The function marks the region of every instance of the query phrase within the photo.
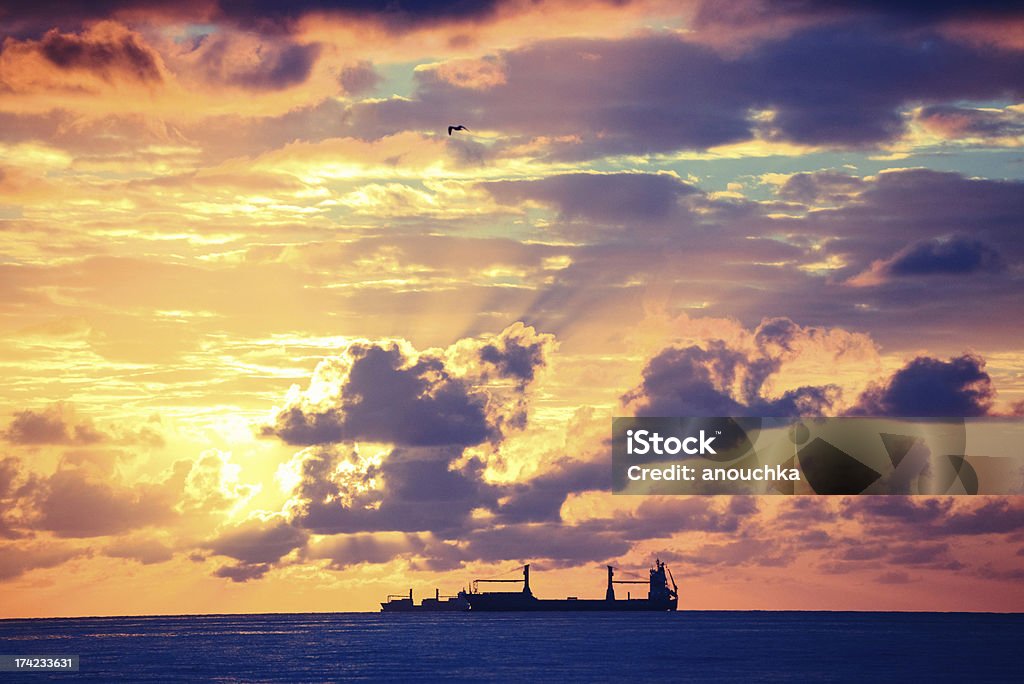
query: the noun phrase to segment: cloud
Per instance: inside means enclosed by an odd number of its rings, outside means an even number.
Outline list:
[[[870,147],[896,140],[907,130],[902,110],[910,104],[993,99],[1024,93],[1024,55],[998,52],[929,35],[925,50],[919,37],[878,31],[869,24],[810,27],[781,39],[761,43],[739,56],[729,56],[677,36],[657,33],[617,40],[565,39],[544,41],[496,54],[503,67],[504,80],[484,89],[463,87],[442,77],[440,69],[418,70],[415,97],[355,105],[352,110],[353,134],[376,137],[429,126],[432,120],[459,120],[474,130],[498,130],[507,137],[543,140],[539,158],[573,161],[613,155],[652,154],[683,150],[703,150],[745,141],[786,142],[809,146]]]
[[[1016,534],[1024,530],[1024,509],[1011,498],[983,497],[958,502],[956,497],[936,498],[894,497],[855,497],[843,501],[840,512],[844,517],[858,520],[872,536],[899,534],[902,525],[912,528],[916,538],[941,538],[1009,534]]]
[[[210,22],[273,33],[291,30],[298,20],[311,14],[332,15],[343,19],[369,21],[397,32],[444,22],[475,22],[492,15],[501,2],[494,0],[475,2],[452,0],[447,2],[396,0],[384,4],[362,0],[303,0],[284,4],[267,0],[203,0],[169,4],[152,0],[102,0],[95,2],[72,0],[65,2],[43,1],[36,3],[8,3],[0,11],[0,17],[14,29],[28,31],[57,23],[73,27],[91,21],[117,16],[128,18],[156,20],[162,17],[175,21]]]
[[[218,568],[214,573],[215,576],[228,579],[234,582],[241,583],[261,579],[265,574],[271,570],[271,564],[267,563],[258,563],[254,564],[244,563],[239,563],[235,565],[228,565]]]
[[[887,571],[876,577],[875,581],[884,584],[907,584],[912,582],[913,580],[908,573],[901,571]]]
[[[230,557],[238,561],[234,565],[224,566],[215,571],[215,576],[227,578],[235,582],[243,582],[260,578],[284,557],[305,545],[309,535],[306,532],[289,524],[279,517],[266,520],[254,519],[230,527],[219,533],[217,537],[203,544],[203,548],[209,549],[213,554]]]
[[[339,82],[347,95],[352,96],[361,95],[373,90],[380,82],[382,78],[371,62],[364,60],[342,68],[339,77]]]
[[[857,404],[848,411],[848,415],[862,415],[916,417],[960,417],[985,415],[991,408],[995,394],[990,377],[985,371],[985,362],[980,356],[966,354],[946,361],[927,357],[915,358],[885,381],[870,388],[861,395]]]
[[[698,193],[695,188],[671,174],[620,173],[616,174],[576,173],[548,176],[540,180],[492,181],[481,185],[501,204],[517,204],[528,200],[554,206],[563,220],[584,219],[591,222],[604,223],[615,223],[639,220],[649,221],[666,219],[675,215],[678,201],[683,197]]]
[[[172,508],[176,502],[176,490],[183,475],[180,467],[162,483],[143,483],[130,487],[109,484],[80,469],[70,468],[59,470],[38,484],[38,488],[33,494],[33,503],[36,513],[33,523],[33,528],[50,531],[60,537],[92,537],[123,533],[132,529],[170,522],[176,516]]]
[[[596,530],[586,531],[556,523],[538,523],[488,528],[474,531],[466,542],[466,549],[462,554],[465,558],[492,562],[509,560],[524,561],[542,558],[555,567],[577,566],[583,563],[603,561],[620,556],[628,552],[632,544],[613,532]]]
[[[817,328],[799,326],[787,318],[765,319],[749,336],[745,332],[729,340],[709,338],[692,345],[662,349],[645,363],[642,383],[622,396],[623,408],[634,415],[690,417],[711,416],[785,416],[834,414],[906,417],[958,417],[986,415],[992,407],[996,393],[982,357],[968,353],[945,361],[925,356],[915,358],[888,377],[870,384],[857,396],[843,396],[843,388],[835,384],[798,386],[787,390],[778,382],[803,355],[827,353],[832,356],[832,373],[842,372],[842,363],[862,364],[864,360],[852,338]]]
[[[999,253],[996,249],[982,241],[967,236],[959,235],[946,240],[932,240],[916,243],[899,252],[887,265],[887,271],[893,275],[967,274],[979,271],[992,271],[1001,269]]]
[[[207,82],[224,84],[255,91],[267,91],[280,90],[301,84],[309,78],[315,62],[321,51],[321,46],[317,44],[296,44],[252,36],[247,34],[239,35],[228,34],[211,37],[203,41],[189,58]]]
[[[0,581],[10,580],[18,577],[25,573],[35,569],[55,567],[77,557],[91,555],[88,549],[59,544],[34,543],[29,545],[21,544],[8,544],[0,545]]]
[[[1001,254],[995,247],[980,239],[964,235],[955,235],[948,238],[932,238],[910,244],[888,259],[875,261],[869,270],[847,281],[850,285],[862,287],[876,285],[890,278],[938,275],[945,276],[957,275],[965,276],[977,273],[991,274],[1001,271],[1004,267]]]
[[[318,366],[311,384],[312,391],[320,384],[332,384],[327,390],[337,401],[318,410],[308,406],[295,405],[279,413],[275,426],[264,433],[275,434],[290,444],[305,445],[364,440],[419,446],[451,444],[473,445],[494,437],[493,426],[489,425],[485,413],[486,397],[474,391],[462,380],[448,374],[441,359],[427,355],[411,358],[396,344],[354,344],[338,357],[324,361]]]
[[[287,478],[295,482],[288,515],[296,526],[321,534],[385,531],[457,534],[474,526],[474,511],[495,509],[503,488],[484,481],[483,453],[465,451],[472,446],[498,447],[510,430],[521,430],[526,424],[530,386],[554,347],[554,339],[518,322],[495,335],[461,339],[447,348],[418,353],[402,343],[354,343],[340,355],[320,363],[306,392],[291,391],[291,407],[279,412],[274,426],[266,428],[263,434],[275,434],[289,443],[309,443],[285,469]]]
[[[535,331],[520,324],[509,327],[499,335],[453,344],[452,355],[476,347],[476,364],[450,368],[444,354],[420,353],[398,343],[354,343],[337,356],[324,360],[318,366],[305,394],[293,389],[288,407],[278,413],[274,425],[264,428],[264,435],[276,435],[289,444],[308,445],[358,441],[374,441],[414,447],[452,445],[464,447],[498,439],[503,424],[522,424],[521,406],[509,416],[485,388],[475,387],[471,381],[493,375],[516,380],[519,394],[533,378],[534,370],[544,364],[544,351],[551,348],[550,337],[538,336]]]
[[[268,520],[251,520],[228,528],[203,546],[217,555],[227,556],[247,564],[256,564],[276,562],[292,551],[304,545],[308,535],[279,518],[272,518]]]
[[[284,4],[267,0],[217,0],[220,16],[243,25],[273,23],[285,25],[309,13],[335,14],[344,17],[374,21],[397,31],[443,22],[470,22],[483,20],[493,14],[498,6],[502,4],[499,0],[484,0],[477,2],[466,0],[453,0],[446,2],[439,0],[398,0],[382,4],[371,0],[305,0]]]
[[[1024,200],[1024,184],[1016,181],[990,180],[922,169],[903,169],[860,178],[830,172],[791,176],[779,184],[789,199],[781,212],[778,202],[727,201],[697,194],[682,198],[677,214],[667,221],[644,220],[638,215],[622,222],[629,230],[599,235],[599,222],[582,222],[568,238],[587,243],[570,249],[571,264],[532,301],[526,318],[565,338],[590,321],[615,310],[617,326],[647,325],[638,313],[650,309],[652,297],[664,297],[664,307],[698,306],[708,315],[755,322],[766,317],[786,317],[821,327],[870,331],[875,342],[890,349],[932,347],[951,354],[949,329],[971,328],[971,345],[1003,348],[1014,343],[1016,333],[1005,325],[1005,312],[1013,307],[1019,293],[1024,251],[1019,235],[1019,207]],[[871,270],[880,261],[884,272],[873,287],[851,287],[851,281]],[[964,267],[959,260],[976,270],[952,278],[923,271]],[[885,270],[890,261],[897,261],[898,277]],[[564,237],[564,227],[555,225],[546,229]]]
[[[820,3],[785,0],[703,0],[698,9],[694,23],[701,28],[723,23],[731,26],[754,25],[782,17],[796,17],[814,19],[826,22],[838,22],[859,17],[869,17],[880,21],[880,25],[889,29],[915,27],[944,21],[979,18],[1021,18],[1024,13],[1011,3],[989,0],[978,2],[962,2],[955,0],[921,3],[894,3],[881,0],[862,1],[854,0]]]
[[[491,340],[486,340],[479,350],[480,361],[494,366],[499,377],[516,379],[524,387],[533,381],[538,370],[543,368],[554,347],[553,336],[549,335],[537,334],[535,330],[517,322]]]
[[[115,72],[142,82],[158,82],[163,80],[159,66],[159,58],[154,51],[141,43],[135,34],[123,33],[117,36],[104,34],[95,30],[86,35],[64,34],[55,29],[45,33],[38,46],[41,54],[51,63],[61,69],[80,69],[93,72],[108,78]]]
[[[497,509],[498,520],[504,523],[543,522],[560,521],[562,505],[570,493],[593,490],[611,490],[611,472],[607,463],[566,459],[560,460],[554,467],[527,481],[508,485]]]
[[[85,445],[100,443],[109,440],[109,436],[99,431],[89,422],[74,423],[74,412],[64,404],[58,404],[43,411],[24,410],[15,413],[12,421],[3,433],[3,437],[9,442],[21,445],[70,444]]]
[[[32,475],[23,475],[22,463],[17,457],[6,457],[0,460],[0,538],[9,539],[18,539],[30,536],[29,523],[27,519],[28,513],[24,504],[36,487],[38,478]]]
[[[65,33],[56,28],[49,30],[38,40],[9,38],[5,39],[0,54],[0,86],[17,93],[38,91],[50,88],[56,91],[94,91],[106,86],[119,85],[153,87],[162,85],[165,80],[165,69],[161,57],[140,35],[115,22],[101,21],[78,33]]]
[[[673,560],[679,560],[697,568],[730,568],[747,565],[756,565],[774,567],[789,565],[793,559],[775,540],[765,539],[742,538],[734,541],[716,544],[703,544],[691,552],[677,552],[672,554]]]
[[[173,549],[157,539],[138,538],[140,539],[124,539],[116,541],[104,548],[104,554],[111,557],[134,560],[144,565],[158,564],[173,559]]]
[[[475,509],[494,507],[499,490],[483,481],[482,463],[474,459],[461,464],[462,449],[457,446],[424,448],[402,448],[382,453],[375,458],[328,448],[310,448],[296,454],[292,466],[301,479],[293,491],[289,512],[293,524],[319,534],[349,533],[370,531],[429,532],[456,534],[472,525],[471,514]]]
[[[846,204],[855,198],[869,186],[868,182],[861,178],[847,174],[832,172],[819,172],[815,173],[797,173],[789,176],[779,189],[778,194],[781,198],[809,205],[825,203],[832,204]]]
[[[83,450],[67,452],[55,471],[50,476],[23,470],[20,459],[10,458],[0,460],[0,537],[19,538],[43,531],[65,538],[86,538],[121,534],[133,530],[153,526],[172,526],[180,519],[177,508],[185,480],[191,466],[189,461],[177,461],[157,480],[122,484],[117,467],[118,452]]]
[[[837,386],[805,386],[788,390],[773,399],[764,395],[768,378],[780,370],[783,359],[772,350],[772,345],[785,349],[787,335],[792,335],[788,325],[782,326],[781,321],[765,321],[754,336],[760,349],[753,353],[731,348],[722,340],[712,340],[701,346],[665,349],[648,361],[643,371],[643,383],[621,397],[624,406],[638,416],[768,416],[825,415],[840,394]]]
[[[971,108],[953,105],[943,104],[925,107],[916,113],[915,119],[929,132],[949,140],[977,138],[987,141],[996,142],[1006,138],[1008,143],[1024,134],[1024,113],[1017,109],[993,109]]]
[[[377,564],[389,563],[402,556],[408,556],[421,553],[435,542],[428,536],[404,533],[376,533],[374,534],[338,534],[314,540],[306,550],[305,557],[312,559],[329,559],[331,569],[342,570],[350,566],[364,563]]]
[[[98,429],[89,419],[79,419],[73,406],[65,403],[58,403],[42,410],[25,409],[14,413],[11,423],[0,435],[11,444],[28,446],[51,445],[84,446],[103,444],[134,445],[148,447],[163,447],[164,439],[157,427],[158,420],[137,428],[112,425],[103,430]]]

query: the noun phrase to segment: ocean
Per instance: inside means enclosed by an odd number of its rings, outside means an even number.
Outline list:
[[[823,612],[681,612],[673,613],[525,613],[392,614],[346,613],[227,615],[0,620],[0,655],[79,655],[79,672],[0,673],[0,681],[263,682],[381,681],[633,682],[840,681],[925,681],[1000,682],[1021,681],[1024,614]]]

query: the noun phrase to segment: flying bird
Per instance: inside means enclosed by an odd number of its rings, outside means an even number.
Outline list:
[[[454,131],[466,131],[470,130],[463,125],[451,126],[451,124],[448,128],[448,133],[450,137]]]

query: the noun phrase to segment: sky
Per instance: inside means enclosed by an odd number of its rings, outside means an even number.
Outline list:
[[[0,617],[348,610],[375,610],[387,593],[453,593],[470,581],[533,562],[538,596],[603,596],[603,564],[641,573],[659,556],[673,569],[685,609],[1024,610],[1024,503],[1017,497],[635,497],[610,494],[610,428],[613,415],[1007,416],[1024,414],[1024,12],[1001,2],[601,1],[370,2],[225,0],[58,2],[0,2],[0,560]]]

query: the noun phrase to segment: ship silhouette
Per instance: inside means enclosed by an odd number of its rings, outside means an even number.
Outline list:
[[[678,588],[670,571],[665,564],[658,559],[650,570],[648,580],[615,580],[615,567],[607,565],[607,586],[605,599],[582,599],[571,596],[564,599],[540,599],[534,596],[530,587],[530,564],[522,566],[523,579],[478,579],[473,581],[469,592],[461,591],[455,597],[441,597],[437,590],[434,599],[424,599],[419,606],[414,604],[411,588],[408,597],[390,595],[387,602],[381,604],[383,612],[481,611],[485,612],[516,611],[676,611],[678,604]],[[647,597],[634,598],[628,593],[625,599],[616,599],[615,584],[648,584]],[[479,591],[479,583],[521,583],[523,588],[518,591]]]

